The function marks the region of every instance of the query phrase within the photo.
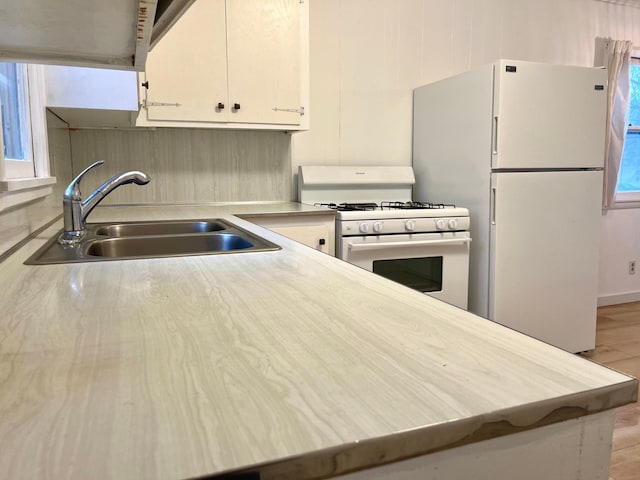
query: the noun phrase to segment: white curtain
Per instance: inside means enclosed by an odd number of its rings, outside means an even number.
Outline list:
[[[630,79],[629,67],[631,53],[633,46],[631,41],[597,38],[596,43],[596,51],[595,66],[606,66],[608,70],[608,97],[605,148],[604,183],[603,188],[603,208],[608,209],[613,205],[624,144],[625,137],[627,132],[627,113],[629,105]]]

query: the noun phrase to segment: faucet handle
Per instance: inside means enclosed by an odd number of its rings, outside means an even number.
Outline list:
[[[87,172],[95,167],[102,165],[105,162],[102,160],[98,160],[92,164],[87,167],[74,178],[68,186],[64,193],[64,197],[74,197],[80,200],[80,182],[81,180]]]

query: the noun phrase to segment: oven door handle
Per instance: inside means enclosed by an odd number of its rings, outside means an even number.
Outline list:
[[[351,250],[370,250],[383,248],[404,247],[434,246],[448,244],[467,244],[471,242],[471,238],[460,238],[458,239],[419,240],[414,241],[392,242],[383,242],[360,244],[349,242],[347,247]]]

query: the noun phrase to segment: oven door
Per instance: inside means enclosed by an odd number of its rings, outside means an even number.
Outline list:
[[[467,309],[470,236],[469,232],[443,232],[436,233],[342,237],[340,258],[358,266],[449,303]]]

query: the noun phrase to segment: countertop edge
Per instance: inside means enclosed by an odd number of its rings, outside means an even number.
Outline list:
[[[481,415],[395,433],[390,435],[353,442],[338,446],[239,469],[205,476],[208,479],[228,479],[240,474],[260,474],[257,478],[285,480],[318,480],[377,467],[487,440],[551,425],[561,422],[599,413],[637,401],[639,380],[633,378],[626,382],[527,405],[527,417],[514,420],[521,415],[522,406],[500,410],[487,415]]]

